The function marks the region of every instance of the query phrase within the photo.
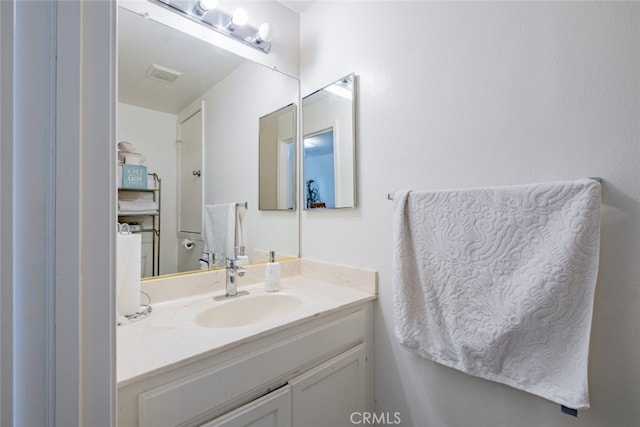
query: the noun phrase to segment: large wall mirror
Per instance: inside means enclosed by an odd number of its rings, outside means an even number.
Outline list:
[[[304,208],[309,209],[355,208],[356,204],[355,161],[355,104],[356,100],[355,75],[351,74],[303,98],[302,102],[303,120],[303,164]]]
[[[142,277],[200,270],[205,248],[207,212],[213,206],[236,203],[244,208],[237,221],[243,222],[241,235],[235,237],[234,252],[242,245],[250,263],[265,262],[269,251],[274,250],[279,258],[297,257],[299,253],[298,214],[294,209],[262,211],[258,209],[259,191],[259,127],[261,118],[288,105],[294,110],[299,101],[299,82],[293,78],[224,50],[185,32],[189,25],[181,25],[182,31],[120,4],[118,19],[118,118],[117,141],[120,158],[125,161],[127,154],[161,180],[161,190],[154,196],[159,198],[159,230],[142,233]],[[140,229],[154,228],[152,219],[141,216],[123,217],[119,210],[119,222],[138,223]],[[218,256],[217,266],[223,265],[225,256],[238,255],[226,253]],[[136,197],[127,192],[119,191],[118,199]],[[292,135],[287,141],[294,143],[295,121],[292,117]],[[279,177],[265,177],[277,181]],[[149,183],[155,179],[149,175]],[[142,195],[152,199],[153,195]]]

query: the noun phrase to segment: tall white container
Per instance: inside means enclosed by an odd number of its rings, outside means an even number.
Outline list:
[[[141,266],[141,234],[117,233],[117,249],[116,278],[117,290],[116,294],[118,315],[132,315],[137,313],[140,308],[140,288]]]
[[[265,270],[265,290],[268,292],[275,292],[280,290],[280,264],[275,261],[275,252],[270,250],[269,255],[269,261],[266,265]]]

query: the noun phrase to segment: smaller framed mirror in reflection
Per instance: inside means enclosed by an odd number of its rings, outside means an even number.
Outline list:
[[[302,103],[303,143],[303,172],[304,210],[351,208],[356,208],[355,139],[356,130],[355,117],[356,93],[355,74],[350,74],[303,98]]]
[[[259,119],[259,210],[295,210],[296,188],[296,107],[293,103],[264,116]]]

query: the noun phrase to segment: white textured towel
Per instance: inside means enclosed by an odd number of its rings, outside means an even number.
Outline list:
[[[215,254],[216,258],[221,265],[225,265],[225,259],[234,257],[234,250],[236,231],[236,203],[206,205],[204,215],[204,233],[205,251]]]
[[[574,409],[589,408],[587,369],[590,330],[598,263],[600,223],[600,183],[590,179],[584,180],[453,191],[416,192],[404,191],[396,193],[393,223],[394,244],[393,275],[395,319],[395,332],[400,344],[421,356],[472,375],[509,385]]]
[[[244,219],[247,209],[243,205],[239,204],[236,207],[236,218],[235,225],[236,223],[235,243],[235,247],[239,248],[244,247],[245,243],[245,236]]]
[[[127,200],[118,200],[118,208],[120,213],[126,212],[135,213],[145,213],[149,212],[158,213],[158,204],[154,200],[142,199],[141,199],[131,201]]]

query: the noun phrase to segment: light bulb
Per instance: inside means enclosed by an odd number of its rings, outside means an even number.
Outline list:
[[[231,22],[233,26],[242,26],[247,24],[248,20],[248,16],[247,12],[243,9],[241,8],[237,8],[233,13],[232,17]]]
[[[208,11],[217,7],[217,0],[199,0],[196,4],[193,9],[193,13],[199,17],[203,17],[207,12]]]
[[[216,8],[217,6],[218,0],[199,0],[198,5],[205,11],[211,10]]]
[[[264,23],[259,26],[258,33],[259,39],[265,42],[270,42],[272,37],[272,30],[270,24],[266,23]]]

